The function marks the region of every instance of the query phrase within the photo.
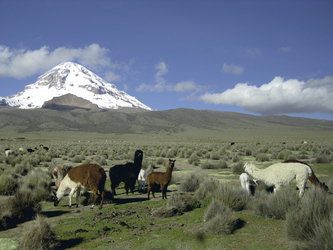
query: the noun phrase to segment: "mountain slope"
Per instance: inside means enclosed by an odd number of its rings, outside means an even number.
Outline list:
[[[0,102],[2,106],[6,105],[23,109],[41,108],[45,102],[56,102],[55,98],[69,94],[70,94],[88,101],[103,109],[117,109],[122,107],[131,108],[140,108],[148,110],[153,110],[142,103],[136,98],[127,94],[123,91],[118,90],[116,86],[107,82],[84,67],[78,64],[70,62],[66,62],[58,65],[39,77],[36,82],[25,87],[24,91],[10,97],[4,98]],[[72,106],[81,106],[75,104],[72,100]]]
[[[42,131],[72,131],[89,132],[112,133],[148,133],[165,131],[166,132],[179,132],[193,129],[200,130],[209,130],[218,132],[230,130],[239,130],[248,131],[252,130],[263,131],[282,130],[286,129],[303,130],[333,131],[333,121],[311,119],[283,116],[256,116],[229,112],[183,109],[178,109],[162,111],[154,111],[128,112],[121,110],[101,110],[95,111],[83,109],[54,110],[40,109],[33,109],[27,110],[8,108],[0,108],[0,128],[2,131],[9,130],[19,132]]]

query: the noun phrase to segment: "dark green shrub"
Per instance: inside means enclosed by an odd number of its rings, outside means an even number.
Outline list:
[[[201,163],[201,168],[204,169],[214,169],[217,167],[215,165],[207,160]]]
[[[217,193],[220,183],[216,180],[212,178],[208,179],[210,180],[205,180],[202,182],[201,183],[199,187],[196,191],[195,194],[195,198],[198,200],[203,200],[207,197],[209,197],[213,196]]]
[[[37,216],[34,223],[31,227],[29,231],[24,234],[20,245],[20,249],[28,249],[26,250],[34,249],[38,250],[39,249],[56,249],[59,247],[59,243],[56,239],[55,233],[54,233],[46,219],[46,218],[41,215],[37,215]]]
[[[226,161],[222,160],[221,160],[217,163],[216,168],[219,169],[224,169],[228,167]]]

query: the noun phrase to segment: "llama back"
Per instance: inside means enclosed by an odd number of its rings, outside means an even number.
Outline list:
[[[101,179],[103,183],[100,185],[104,185],[106,178],[106,176],[105,172],[103,168],[96,164],[84,164],[79,166],[78,166],[71,169],[67,174],[72,181],[77,183],[81,183],[81,185],[85,187],[89,187],[88,179],[89,180],[99,180]]]

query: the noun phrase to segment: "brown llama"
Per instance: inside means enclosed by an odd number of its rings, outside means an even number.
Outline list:
[[[315,175],[313,170],[310,165],[304,162],[296,160],[287,160],[282,162],[283,163],[298,163],[303,164],[307,166],[311,169],[312,174],[308,177],[308,179],[311,183],[317,187],[319,187],[326,191],[329,191],[329,189],[325,182],[321,183]]]
[[[150,191],[155,199],[154,191],[154,188],[158,186],[162,187],[161,188],[162,194],[162,199],[167,199],[166,192],[167,192],[167,188],[171,180],[172,176],[172,172],[176,160],[169,159],[169,164],[167,168],[166,172],[154,172],[150,173],[147,177],[148,183],[148,200],[150,197]]]
[[[94,195],[94,201],[92,209],[96,203],[98,197],[101,196],[100,208],[102,208],[104,197],[104,189],[106,178],[105,172],[103,168],[96,164],[84,164],[73,168],[70,170],[60,184],[60,186],[56,193],[54,191],[54,206],[57,206],[59,202],[63,197],[66,191],[69,189],[71,190],[69,194],[69,208],[71,208],[71,199],[75,191],[77,193],[76,198],[77,202],[76,206],[78,207],[79,200],[80,196],[80,192],[81,188],[89,188],[93,191]],[[100,196],[98,193],[99,190]]]

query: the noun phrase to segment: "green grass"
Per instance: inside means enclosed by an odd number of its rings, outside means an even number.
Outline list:
[[[138,195],[137,191],[127,196],[122,183],[117,189],[117,199],[122,202],[111,204],[105,203],[102,210],[90,209],[90,205],[68,209],[68,197],[64,198],[56,208],[50,200],[43,201],[42,212],[47,218],[59,241],[63,244],[68,244],[74,249],[90,249],[94,248],[107,249],[113,248],[124,249],[231,249],[289,249],[305,243],[288,240],[283,220],[269,219],[257,216],[252,208],[233,213],[243,223],[229,236],[215,236],[206,233],[204,219],[206,208],[196,208],[181,215],[168,218],[158,218],[152,216],[152,212],[162,207],[166,207],[167,201],[161,199],[161,192],[155,192],[156,199],[146,200],[147,194]],[[313,135],[310,131],[277,131],[271,134],[266,131],[237,131],[219,134],[195,129],[186,133],[170,134],[157,132],[151,140],[151,134],[109,134],[87,133],[31,133],[6,135],[0,133],[0,138],[5,138],[0,146],[0,150],[6,148],[31,147],[42,144],[50,147],[50,151],[61,152],[59,156],[52,159],[52,164],[59,164],[78,165],[68,155],[76,149],[78,155],[82,155],[83,151],[88,152],[86,159],[90,159],[97,155],[109,154],[108,166],[102,166],[107,170],[114,165],[131,161],[131,156],[127,158],[120,158],[124,155],[132,155],[136,149],[144,149],[144,159],[154,163],[158,162],[160,156],[155,156],[155,152],[161,152],[176,148],[178,152],[190,150],[194,152],[211,152],[220,150],[221,156],[226,158],[228,169],[205,169],[188,163],[188,158],[176,157],[176,170],[173,174],[173,180],[168,189],[167,197],[177,192],[182,180],[193,173],[208,179],[213,178],[233,187],[240,188],[239,175],[232,173],[231,165],[237,164],[232,161],[234,154],[239,154],[239,158],[243,162],[255,160],[254,156],[245,154],[246,150],[251,149],[252,153],[256,150],[273,151],[279,152],[287,147],[294,154],[304,151],[312,158],[314,148],[318,147],[332,150],[332,135],[326,132],[314,131]],[[310,164],[319,180],[327,182],[333,178],[333,169],[331,163],[323,164]],[[23,225],[11,230],[0,231],[0,239],[9,238],[19,241],[27,229]],[[276,159],[263,162],[255,162],[258,167],[263,168],[282,160]],[[10,171],[14,169],[10,163],[5,163],[5,159],[0,157],[0,167]],[[299,145],[302,140],[312,141],[311,148]],[[50,170],[43,166],[50,163],[40,162],[37,167],[46,171]],[[106,191],[110,191],[110,181],[108,176],[105,186]],[[159,163],[157,171],[165,171],[165,165]],[[214,164],[219,161],[203,158],[199,158],[203,162],[207,160]],[[294,181],[291,185],[291,192],[297,193]],[[286,146],[282,146],[280,137],[287,142]],[[230,147],[230,141],[237,141],[234,146]],[[14,140],[18,137],[25,137],[25,140]],[[261,143],[259,148],[255,146],[257,140]],[[44,152],[37,152],[41,156]],[[308,181],[307,186],[312,187]],[[146,156],[149,150],[150,156]]]

